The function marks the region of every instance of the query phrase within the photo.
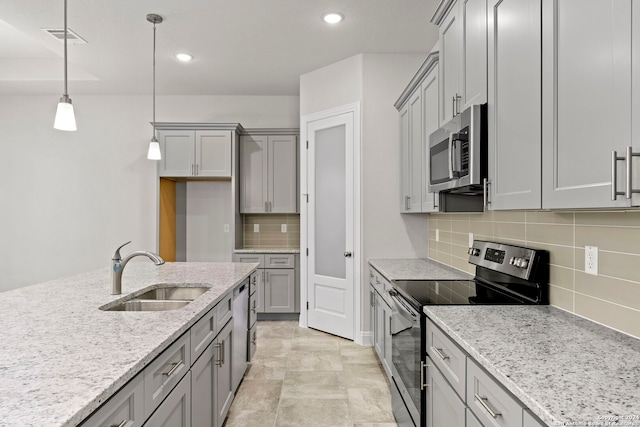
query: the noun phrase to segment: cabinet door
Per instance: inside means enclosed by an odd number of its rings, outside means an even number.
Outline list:
[[[466,408],[466,427],[484,427],[469,409],[470,408]],[[528,427],[525,423],[524,427]]]
[[[488,95],[488,158],[490,189],[490,208],[494,210],[509,209],[541,209],[542,120],[541,111],[541,65],[541,0],[490,0],[488,4],[488,48],[489,66]]]
[[[195,131],[195,141],[196,175],[204,177],[231,177],[231,158],[232,136],[230,131],[221,131],[208,130],[204,131]]]
[[[265,291],[264,287],[265,279],[265,270],[260,268],[259,272],[257,290],[257,313],[261,313],[265,312]]]
[[[427,422],[427,427],[439,427],[443,426],[452,427],[465,427],[466,419],[466,409],[464,404],[457,395],[438,370],[432,363],[428,363],[427,376],[427,406],[426,410]]]
[[[297,167],[298,152],[297,147],[297,137],[289,135],[287,136],[268,136],[268,191],[269,213],[297,213],[297,178],[298,174]]]
[[[400,211],[401,213],[410,211],[409,202],[410,204],[411,184],[411,170],[410,147],[410,130],[409,107],[407,102],[399,111],[400,127],[400,139],[401,161],[400,167],[401,177],[401,190]]]
[[[422,168],[422,138],[423,134],[422,127],[422,121],[423,115],[422,106],[422,93],[421,89],[417,89],[415,93],[408,100],[409,112],[410,133],[409,138],[410,160],[410,190],[409,211],[414,213],[421,212],[422,208],[422,179],[423,175]]]
[[[428,189],[429,171],[430,160],[429,153],[429,135],[439,128],[439,114],[438,109],[439,101],[438,92],[439,88],[438,71],[437,63],[426,76],[421,86],[423,107],[422,112],[423,135],[422,138],[422,175],[421,179],[422,195],[422,212],[437,212],[438,208],[437,193],[430,193]]]
[[[139,374],[129,382],[88,418],[84,421],[82,425],[88,427],[110,427],[114,425],[119,426],[124,423],[128,427],[140,427],[145,419],[144,408],[144,386],[143,375]]]
[[[295,312],[295,270],[291,269],[265,269],[264,296],[264,311],[268,313],[288,313]]]
[[[457,3],[455,3],[439,26],[439,40],[440,44],[439,59],[439,68],[440,92],[442,96],[440,100],[440,112],[439,117],[441,126],[445,123],[450,120],[457,114],[459,99],[458,100],[459,92],[458,88],[459,84],[460,52],[460,40]]]
[[[210,427],[214,426],[216,413],[215,386],[215,369],[218,358],[218,349],[212,341],[199,358],[191,368],[192,381],[191,386],[192,394],[192,427]]]
[[[535,418],[533,416],[529,411],[528,409],[523,411],[523,427],[544,427],[544,424],[543,424]]]
[[[190,385],[191,373],[189,372],[173,390],[144,425],[146,427],[191,427],[191,392]]]
[[[218,336],[215,342],[218,346],[220,353],[220,357],[218,362],[215,366],[215,390],[214,397],[216,404],[216,421],[215,426],[222,426],[234,397],[234,392],[232,382],[232,368],[233,322],[229,322],[223,329]]]
[[[458,0],[459,6],[458,14],[462,30],[460,34],[461,64],[459,88],[459,93],[462,97],[460,111],[474,104],[483,104],[487,102],[487,4],[486,0]]]
[[[611,156],[614,149],[621,157],[626,146],[631,146],[631,39],[632,0],[543,0],[543,142],[543,208],[587,208],[628,206],[631,202],[623,196],[612,202]],[[618,163],[617,189],[622,192],[625,187],[623,176],[624,164]]]
[[[379,295],[376,291],[375,296],[375,301],[374,314],[375,318],[374,331],[374,349],[379,359],[382,363],[384,359],[384,335],[385,331],[384,324],[384,316],[383,307],[384,303]]]
[[[195,138],[195,132],[187,130],[167,130],[159,132],[159,142],[162,158],[159,162],[159,176],[163,177],[188,177],[193,176],[195,160],[194,144]]]
[[[266,179],[267,173],[267,136],[243,135],[240,139],[240,213],[262,213],[266,212],[267,204],[267,183]]]
[[[392,339],[391,332],[392,312],[391,307],[388,306],[384,300],[382,300],[381,305],[384,329],[383,338],[383,342],[382,346],[383,355],[382,364],[390,380],[392,377]]]

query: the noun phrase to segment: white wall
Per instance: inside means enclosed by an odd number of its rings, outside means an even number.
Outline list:
[[[0,96],[0,183],[0,291],[27,285],[107,266],[116,246],[128,240],[134,241],[124,251],[156,248],[156,210],[157,190],[155,162],[146,160],[146,151],[151,132],[151,100],[149,96],[82,96],[72,94],[79,131],[70,133],[54,130],[52,126],[58,96]],[[239,122],[246,127],[299,127],[299,97],[160,96],[157,100],[157,121],[226,122]]]

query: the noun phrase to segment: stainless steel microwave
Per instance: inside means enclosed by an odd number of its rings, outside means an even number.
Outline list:
[[[470,106],[429,136],[429,179],[428,184],[429,192],[448,192],[464,194],[479,194],[483,192],[483,181],[487,176],[487,112],[486,104]]]

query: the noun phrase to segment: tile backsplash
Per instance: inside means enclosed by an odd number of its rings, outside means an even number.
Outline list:
[[[640,337],[640,211],[591,212],[507,211],[497,211],[477,214],[429,214],[429,258],[474,274],[474,266],[468,263],[467,252],[470,232],[476,240],[490,240],[548,250],[550,254],[550,301],[552,305],[603,324],[636,337]],[[598,277],[584,272],[585,246],[598,246]]]
[[[299,248],[300,244],[300,218],[299,214],[243,214],[243,248],[248,249],[285,248]],[[259,227],[259,232],[255,232],[254,229],[256,223]],[[282,232],[282,225],[286,224],[286,232]]]

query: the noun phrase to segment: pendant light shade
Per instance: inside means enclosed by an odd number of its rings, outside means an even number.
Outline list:
[[[155,85],[156,41],[156,24],[163,23],[163,18],[156,14],[148,14],[146,17],[147,21],[153,23],[153,119],[152,123],[153,129],[153,135],[149,144],[147,159],[152,160],[161,160],[161,153],[159,144],[156,137],[155,120]]]
[[[67,0],[64,0],[64,93],[58,105],[54,122],[54,128],[59,130],[70,131],[76,131],[77,129],[74,111],[72,102],[68,95],[67,61],[67,36],[68,32],[67,21]]]

